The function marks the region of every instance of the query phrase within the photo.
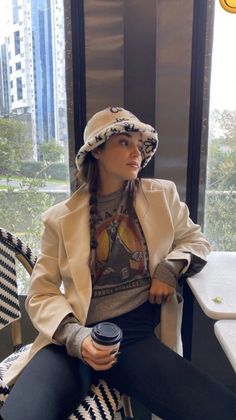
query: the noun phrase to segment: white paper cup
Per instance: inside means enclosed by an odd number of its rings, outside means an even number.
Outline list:
[[[118,351],[123,337],[122,331],[116,324],[109,322],[100,322],[94,326],[91,333],[91,337],[93,342],[93,344],[97,349],[102,350]]]

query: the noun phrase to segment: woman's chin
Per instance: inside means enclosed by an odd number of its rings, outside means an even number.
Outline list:
[[[129,181],[131,181],[137,179],[138,173],[134,174],[127,176],[126,180]]]

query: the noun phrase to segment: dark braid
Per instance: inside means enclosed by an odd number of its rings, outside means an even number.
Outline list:
[[[97,160],[93,157],[91,153],[88,153],[78,174],[78,183],[83,186],[87,186],[90,197],[89,198],[89,215],[90,237],[90,250],[89,265],[91,273],[93,284],[95,281],[95,271],[96,253],[97,243],[96,234],[97,210],[97,193],[99,176],[98,169]]]
[[[96,252],[97,245],[96,232],[97,210],[97,178],[98,180],[97,176],[89,185],[89,189],[90,197],[89,201],[90,211],[89,219],[90,229],[90,251],[89,266],[91,271],[92,281],[94,284],[95,280],[95,274]]]
[[[140,185],[140,182],[139,178],[134,179],[136,180],[130,181],[128,183],[128,196],[127,207],[128,213],[130,218],[133,218],[135,214],[134,205],[135,199],[136,197],[136,193]]]

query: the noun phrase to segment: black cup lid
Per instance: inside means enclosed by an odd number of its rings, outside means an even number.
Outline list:
[[[116,324],[109,322],[103,322],[96,324],[93,328],[91,334],[92,339],[99,344],[106,345],[111,345],[116,344],[122,340],[123,336],[122,331]]]

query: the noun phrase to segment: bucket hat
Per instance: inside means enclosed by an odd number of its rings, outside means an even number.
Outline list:
[[[157,131],[152,126],[142,122],[131,112],[120,107],[110,107],[96,113],[88,122],[84,131],[84,144],[77,153],[76,160],[76,165],[79,170],[87,154],[106,141],[113,135],[117,134],[121,134],[129,132],[141,132],[143,142],[142,161],[141,168],[145,167],[154,154],[158,146],[158,138]]]

